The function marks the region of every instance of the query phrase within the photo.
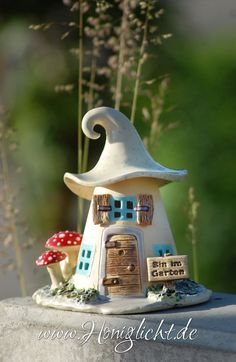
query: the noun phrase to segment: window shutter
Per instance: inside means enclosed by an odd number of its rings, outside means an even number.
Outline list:
[[[153,206],[153,199],[152,195],[146,194],[141,194],[137,195],[137,205],[136,209],[137,213],[137,223],[140,225],[146,226],[147,225],[151,225],[152,223],[154,207]]]
[[[105,194],[101,195],[94,195],[93,198],[93,218],[94,224],[105,224],[109,222],[109,211],[111,211],[110,200],[111,195],[109,194]]]

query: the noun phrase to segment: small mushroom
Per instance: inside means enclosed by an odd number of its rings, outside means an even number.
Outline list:
[[[68,256],[66,254],[56,250],[50,250],[48,251],[43,253],[36,261],[36,265],[41,267],[46,266],[51,279],[52,284],[51,285],[51,289],[54,289],[59,286],[59,284],[64,282],[65,281],[62,274],[60,264],[58,264]]]
[[[67,254],[67,258],[65,260],[61,265],[62,274],[66,282],[74,274],[77,263],[78,254],[79,252],[82,241],[82,234],[75,232],[70,231],[62,231],[55,234],[50,238],[46,241],[45,247],[54,249],[62,251]]]

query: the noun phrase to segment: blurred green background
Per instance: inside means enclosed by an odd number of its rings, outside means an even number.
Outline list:
[[[236,189],[235,150],[236,49],[235,45],[236,31],[236,5],[233,0],[219,1],[193,1],[181,0],[177,1],[161,1],[166,11],[160,25],[164,31],[173,33],[173,37],[158,48],[158,58],[151,63],[147,71],[150,78],[169,73],[170,77],[166,98],[166,104],[161,117],[163,124],[178,122],[178,127],[161,135],[153,155],[158,162],[170,168],[187,168],[190,176],[183,182],[170,184],[161,190],[179,253],[191,255],[191,244],[187,236],[188,189],[192,185],[200,205],[197,223],[197,247],[199,266],[200,282],[215,291],[236,292],[236,285],[233,271],[236,262],[235,211]],[[24,1],[1,1],[0,18],[0,102],[9,110],[9,124],[17,129],[19,145],[16,155],[17,162],[22,168],[22,173],[13,179],[13,184],[20,188],[19,198],[21,211],[37,241],[30,250],[23,253],[29,293],[48,281],[46,271],[37,271],[34,264],[48,236],[61,229],[76,229],[76,198],[63,184],[64,171],[76,172],[77,164],[77,94],[55,94],[54,85],[77,81],[77,63],[68,53],[68,48],[78,46],[76,36],[61,42],[62,28],[54,27],[49,31],[35,32],[28,29],[30,24],[51,21],[72,21],[74,15],[59,1]],[[4,272],[0,275],[1,289],[0,298],[19,295],[15,272],[9,271],[7,280]],[[148,131],[142,115],[142,99],[140,99],[135,125],[143,138]],[[90,149],[90,168],[95,163],[103,144],[92,141]]]

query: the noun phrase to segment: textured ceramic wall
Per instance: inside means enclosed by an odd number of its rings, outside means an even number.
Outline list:
[[[147,285],[146,258],[147,257],[153,256],[153,244],[165,244],[172,245],[176,253],[175,243],[169,225],[165,209],[162,203],[158,183],[156,179],[148,178],[143,177],[120,182],[120,183],[110,185],[106,187],[96,187],[93,194],[104,194],[108,193],[114,196],[121,196],[136,195],[139,193],[143,193],[152,194],[154,202],[154,211],[152,225],[144,227],[136,224],[137,223],[128,220],[122,221],[114,221],[107,225],[102,226],[93,224],[93,213],[92,202],[89,211],[83,239],[83,244],[95,245],[95,250],[93,262],[90,275],[89,277],[76,274],[74,280],[77,287],[86,288],[93,287],[98,289],[102,281],[102,276],[100,272],[103,268],[101,264],[101,247],[104,247],[103,232],[109,228],[112,228],[112,233],[114,233],[114,227],[119,228],[119,234],[120,232],[120,228],[133,228],[141,230],[143,234],[143,241],[138,241],[143,243],[142,248],[144,254],[142,258],[140,258],[141,263],[140,268],[144,277],[143,280],[144,281],[143,290]]]

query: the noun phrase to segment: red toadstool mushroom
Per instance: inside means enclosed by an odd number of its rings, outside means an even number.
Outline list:
[[[64,282],[65,281],[62,274],[59,262],[60,262],[66,258],[67,256],[66,254],[56,250],[50,250],[48,251],[43,253],[36,261],[36,265],[41,267],[46,266],[50,276],[52,284],[51,285],[51,289],[53,289],[59,286],[59,284]]]
[[[55,234],[50,238],[46,241],[45,247],[63,251],[67,254],[67,258],[61,266],[63,277],[67,280],[74,274],[77,262],[78,255],[79,251],[82,241],[82,234],[75,232],[70,231],[62,231]]]

